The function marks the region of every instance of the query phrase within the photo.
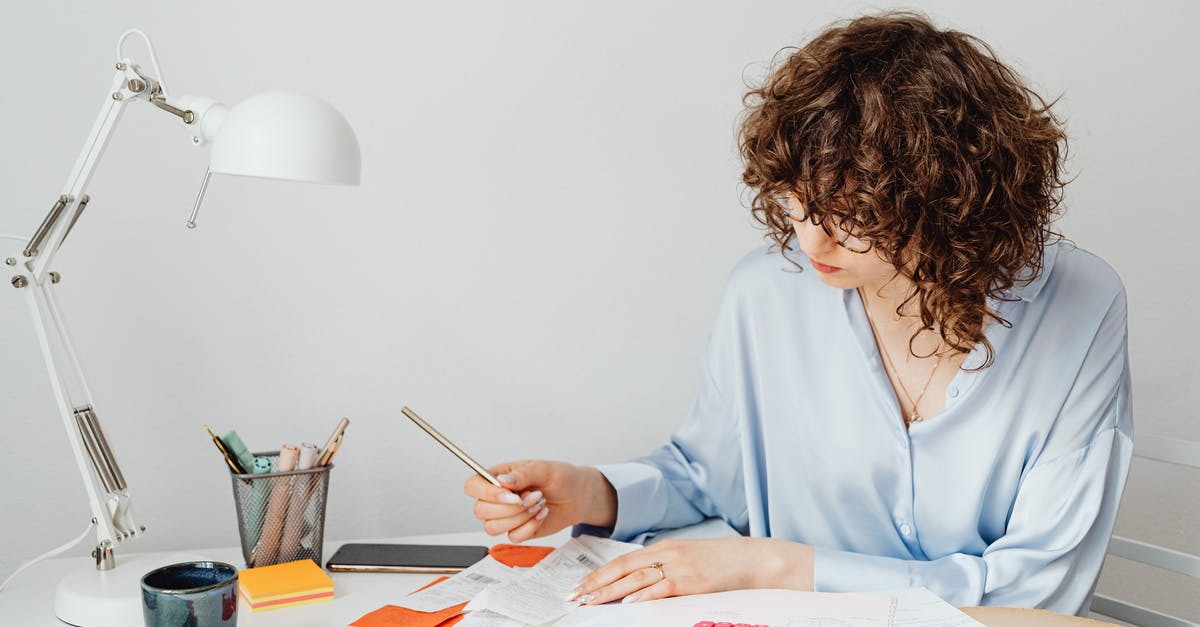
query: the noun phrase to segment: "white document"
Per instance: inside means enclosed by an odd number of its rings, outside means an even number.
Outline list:
[[[489,595],[490,590],[486,587],[485,589],[476,594],[464,608],[465,612],[489,612],[491,611],[486,609],[489,605],[490,593]]]
[[[530,625],[541,625],[556,619],[573,609],[577,604],[565,601],[573,587],[587,574],[615,558],[642,547],[638,545],[590,536],[573,538],[516,578],[489,587],[467,607],[472,610],[487,610]]]
[[[914,626],[929,627],[983,627],[983,625],[943,600],[924,587],[882,593],[897,598],[897,605],[894,623],[896,627]]]
[[[478,562],[438,584],[413,593],[399,600],[395,605],[422,612],[435,612],[470,600],[487,586],[508,581],[519,576],[522,569],[511,568],[497,561],[489,555]]]
[[[477,610],[467,612],[464,618],[456,624],[456,627],[526,627],[525,623],[512,619],[488,610]]]
[[[819,593],[772,589],[755,589],[686,596],[628,604],[617,603],[600,606],[583,606],[566,615],[554,627],[596,627],[616,625],[627,627],[674,625],[689,626],[701,621],[771,625],[775,626],[804,627],[835,625],[842,627],[892,627],[896,601],[890,596],[870,594]]]

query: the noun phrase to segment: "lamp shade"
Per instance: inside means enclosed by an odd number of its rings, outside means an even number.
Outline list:
[[[359,145],[355,133],[345,118],[333,107],[322,100],[299,93],[284,91],[271,91],[253,96],[229,109],[220,121],[214,137],[210,154],[210,170],[215,173],[330,184],[359,185],[361,161]]]

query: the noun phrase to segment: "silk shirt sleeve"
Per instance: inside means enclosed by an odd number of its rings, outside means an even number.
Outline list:
[[[742,468],[741,431],[735,406],[723,392],[714,373],[714,367],[737,362],[738,310],[741,305],[740,289],[734,281],[725,291],[705,353],[699,390],[688,420],[672,436],[669,442],[649,455],[630,462],[597,466],[618,494],[618,513],[615,525],[611,530],[580,526],[575,531],[614,537],[619,540],[643,542],[657,531],[675,529],[700,522],[707,518],[720,518],[744,536],[747,532],[747,503]]]
[[[644,541],[644,533],[687,526],[712,517],[719,517],[745,534],[745,500],[740,462],[739,436],[729,407],[706,369],[703,383],[688,422],[672,436],[671,441],[648,456],[630,463],[603,465],[598,467],[618,493],[618,515],[611,537],[624,540],[635,539]]]
[[[1024,473],[1003,534],[978,555],[954,554],[928,561],[880,557],[815,547],[815,582],[817,591],[865,591],[925,586],[955,606],[992,605],[1044,608],[1071,614],[1084,612],[1107,548],[1132,455],[1132,412],[1127,347],[1125,298],[1123,292],[1117,296],[1103,320],[1039,458]]]

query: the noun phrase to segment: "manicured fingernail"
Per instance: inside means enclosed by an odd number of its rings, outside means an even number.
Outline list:
[[[526,513],[533,514],[545,506],[546,500],[543,498],[533,505],[527,508]]]
[[[500,482],[506,484],[515,484],[516,480],[515,476],[510,474],[502,474],[495,477]]]
[[[510,492],[506,492],[500,495],[500,502],[511,504],[520,504],[521,500],[518,495]]]
[[[527,495],[524,499],[523,504],[530,506],[534,505],[541,499],[543,495],[540,490],[535,490]]]
[[[639,593],[635,593],[627,596],[623,598],[621,602],[625,604],[636,602],[640,597]]]
[[[575,601],[578,598],[582,591],[581,587],[577,586],[571,590],[569,595],[567,596],[566,601],[569,602]]]
[[[581,604],[587,604],[594,600],[595,596],[589,593],[590,594],[585,594],[578,598],[578,602]]]
[[[547,507],[541,510],[535,517],[536,520],[541,521],[545,519],[549,513],[549,508]]]

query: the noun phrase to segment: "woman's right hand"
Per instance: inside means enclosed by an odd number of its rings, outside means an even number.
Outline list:
[[[599,470],[561,462],[541,461],[517,461],[488,469],[504,486],[499,489],[478,475],[472,475],[465,483],[464,492],[476,500],[473,514],[484,523],[484,531],[493,536],[508,532],[509,540],[515,543],[552,534],[566,527],[583,523],[609,528],[615,524],[617,509],[616,492]]]

